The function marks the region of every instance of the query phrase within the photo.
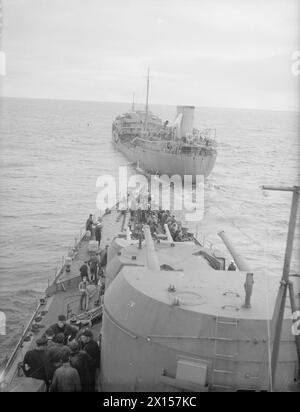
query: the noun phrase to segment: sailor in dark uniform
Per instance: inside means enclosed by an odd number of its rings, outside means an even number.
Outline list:
[[[90,231],[90,232],[92,236],[93,230],[93,215],[91,214],[90,213],[89,217],[86,222],[86,231]]]
[[[47,338],[41,338],[36,340],[36,348],[27,352],[25,355],[23,362],[23,369],[26,377],[29,377],[41,380],[43,380],[48,388],[49,384],[50,374],[51,376],[50,368],[50,364],[48,355],[46,351],[47,347]]]
[[[55,337],[54,338],[54,342],[56,336],[61,333],[64,335],[64,343],[66,344],[71,341],[74,340],[77,334],[78,330],[74,327],[70,325],[66,322],[66,318],[63,314],[58,317],[58,322],[55,324],[51,326],[51,328],[54,333]]]
[[[95,236],[97,243],[98,241],[98,246],[100,247],[101,238],[102,230],[102,225],[100,219],[97,223],[95,230]]]
[[[228,271],[236,271],[236,269],[237,269],[235,264],[233,260],[232,260],[229,266],[228,267]]]

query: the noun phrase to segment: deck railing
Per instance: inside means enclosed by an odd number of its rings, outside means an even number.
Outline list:
[[[201,156],[213,155],[217,153],[216,147],[216,143],[214,140],[207,145],[203,143],[195,145],[191,144],[186,144],[170,141],[158,141],[154,140],[152,141],[146,140],[139,138],[131,140],[124,140],[122,143],[129,147],[136,146],[149,149],[149,150],[157,152],[164,152],[177,155],[182,155],[190,157]]]

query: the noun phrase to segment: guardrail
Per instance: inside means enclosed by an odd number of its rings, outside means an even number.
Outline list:
[[[13,363],[14,362],[19,350],[22,346],[23,345],[24,339],[28,332],[34,320],[42,306],[43,305],[40,301],[37,307],[29,321],[26,327],[23,329],[21,337],[18,342],[9,358],[4,367],[3,371],[1,372],[0,379],[0,384],[3,383],[3,380],[8,372]]]
[[[24,342],[24,340],[36,317],[37,317],[38,313],[43,305],[42,301],[39,301],[38,305],[28,323],[25,328],[22,329],[21,336],[12,353],[8,359],[0,375],[0,384],[2,383],[8,373],[16,358],[16,357]],[[85,233],[84,228],[80,228],[79,237],[74,237],[74,243],[67,248],[73,251],[72,260],[76,255],[76,251],[79,245],[83,239]],[[57,282],[62,274],[64,269],[65,258],[66,257],[62,256],[60,267],[55,269],[54,280],[53,278],[52,285],[53,285]],[[50,278],[48,278],[48,289],[50,286]]]

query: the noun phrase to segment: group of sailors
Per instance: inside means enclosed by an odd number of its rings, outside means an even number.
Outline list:
[[[89,303],[92,297],[98,292],[98,299],[95,301],[100,301],[104,293],[105,285],[104,269],[107,263],[107,254],[109,246],[107,244],[104,248],[100,248],[103,227],[102,218],[100,217],[95,224],[92,216],[94,215],[90,214],[86,222],[86,233],[89,238],[95,238],[98,243],[98,251],[90,254],[90,258],[82,264],[79,270],[80,271],[81,281],[79,284],[80,300],[80,309],[83,311],[89,311]]]
[[[22,366],[25,376],[41,380],[45,382],[47,391],[54,392],[93,392],[97,390],[97,382],[99,374],[100,364],[100,351],[98,343],[94,339],[93,334],[91,330],[87,328],[80,330],[68,323],[64,315],[60,315],[57,322],[48,329],[41,338],[36,340],[36,348],[27,352],[24,358]]]
[[[86,222],[86,233],[90,233],[90,235],[91,239],[94,235],[97,242],[99,247],[101,242],[102,228],[103,228],[102,219],[103,218],[99,217],[95,225],[94,221],[92,213],[91,215],[90,213],[89,217]]]
[[[96,384],[100,366],[100,351],[98,343],[94,339],[92,331],[86,328],[80,330],[68,322],[65,315],[60,315],[56,323],[49,328],[35,343],[36,347],[26,353],[22,365],[25,376],[45,381],[47,391],[54,392],[92,392],[96,390]],[[103,224],[100,217],[95,224],[92,213],[86,221],[86,237],[97,239],[99,251],[90,255],[90,259],[84,262],[79,269],[81,280],[79,284],[80,302],[80,310],[85,312],[89,310],[89,304],[92,297],[98,293],[94,302],[100,302],[105,290],[105,280],[104,271],[107,261],[108,245],[101,249],[100,247]]]
[[[131,216],[129,224],[129,227],[133,235],[133,237],[137,238],[140,236],[141,228],[144,224],[148,225],[150,229],[151,233],[154,237],[165,233],[164,225],[167,224],[171,235],[174,241],[179,242],[189,240],[191,235],[184,230],[181,222],[174,217],[169,210],[164,210],[160,208],[157,210],[152,210],[149,205],[149,209],[143,209],[131,210]]]
[[[210,148],[210,141],[206,138],[203,139],[202,136],[200,141],[198,138],[191,136],[187,136],[189,137],[183,137],[179,140],[168,140],[165,145],[164,150],[169,153],[176,154],[178,154],[182,152],[184,146],[191,148],[191,154],[199,155],[205,155]]]
[[[151,210],[149,203],[149,209],[140,209],[130,211],[131,215],[129,223],[129,227],[133,237],[138,239],[143,237],[142,230],[142,226],[145,224],[149,226],[152,236],[155,237],[165,233],[164,225],[167,224],[171,235],[173,240],[177,242],[192,241],[194,236],[190,233],[183,229],[182,223],[173,216],[169,210],[162,210],[161,208],[158,210]],[[229,271],[236,271],[237,267],[233,259],[231,261],[227,269]],[[148,200],[152,201],[150,198]]]
[[[78,288],[80,295],[80,310],[85,312],[90,310],[90,303],[92,298],[96,296],[95,303],[96,301],[99,305],[102,300],[102,296],[104,295],[105,287],[105,277],[103,271],[97,276],[96,274],[96,282],[88,276],[90,275],[84,275],[81,280],[79,284]],[[82,265],[81,269],[88,266],[86,262]]]

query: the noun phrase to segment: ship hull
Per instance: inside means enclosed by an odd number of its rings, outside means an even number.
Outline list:
[[[189,156],[182,154],[168,153],[168,152],[153,150],[139,146],[133,147],[125,144],[120,141],[116,142],[113,140],[114,146],[125,155],[127,159],[134,163],[138,163],[141,168],[147,171],[150,171],[161,174],[165,174],[169,176],[176,175],[183,177],[186,175],[192,175],[194,180],[197,175],[201,175],[208,176],[213,169],[216,161],[216,153],[209,154],[201,156]]]

